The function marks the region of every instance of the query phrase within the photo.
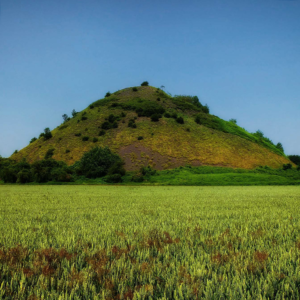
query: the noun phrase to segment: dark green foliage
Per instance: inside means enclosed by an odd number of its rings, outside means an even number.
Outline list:
[[[125,110],[131,110],[135,111],[138,115],[140,117],[144,116],[147,117],[152,117],[150,116],[156,113],[162,114],[166,111],[165,110],[161,105],[156,102],[138,98],[135,98],[135,99],[128,101],[125,103],[119,103],[118,106],[119,106]]]
[[[133,87],[132,90],[133,91],[135,92],[139,90],[135,87]]]
[[[38,139],[35,137],[31,139],[30,142],[31,143],[32,143]]]
[[[299,166],[300,166],[300,156],[298,155],[289,155],[288,158],[295,164]]]
[[[158,122],[159,120],[162,116],[161,114],[156,113],[152,115],[151,116],[151,121],[154,122]]]
[[[201,111],[207,114],[209,114],[210,110],[209,112],[209,108],[207,104],[203,106],[202,106],[201,110],[203,110]]]
[[[108,118],[108,120],[111,124],[112,123],[118,118],[112,114],[110,114]]]
[[[62,182],[68,182],[72,181],[72,175],[70,174],[67,166],[62,166],[54,168],[51,171],[51,181]]]
[[[149,85],[148,81],[144,81],[141,85],[142,86],[149,86]]]
[[[126,117],[126,115],[123,111],[121,113],[121,117]]]
[[[287,170],[292,169],[292,164],[288,163],[289,164],[283,164],[283,170]]]
[[[105,96],[106,97],[112,96],[111,95],[111,93],[109,92],[107,92]]]
[[[176,122],[180,124],[184,124],[184,120],[181,116],[177,118],[176,121]]]
[[[124,164],[125,164],[123,160],[120,159],[120,160],[115,161],[112,166],[108,169],[108,175],[121,174],[119,175],[124,176],[126,173],[126,169],[125,171]]]
[[[50,150],[49,148],[45,155],[44,159],[48,159],[52,157],[54,153],[55,149],[54,148],[50,148]]]
[[[177,113],[172,113],[171,116],[171,118],[177,119],[178,115],[177,117]]]
[[[95,178],[104,176],[108,174],[108,170],[116,163],[119,161],[122,161],[119,155],[112,153],[108,147],[102,148],[96,147],[88,152],[86,152],[78,163],[76,169],[78,174],[86,176],[88,178]]]
[[[92,104],[88,107],[91,109],[95,108],[94,107],[94,105]]]
[[[94,143],[98,142],[98,138],[94,137],[93,140]]]
[[[5,184],[6,183],[16,183],[17,179],[17,174],[16,170],[12,167],[6,167],[2,169],[1,173],[1,177]]]
[[[189,132],[190,132],[190,128],[186,128],[186,131]]]
[[[138,136],[137,140],[138,139],[139,140],[143,140],[143,136]]]
[[[203,106],[200,102],[197,96],[176,95],[175,95],[172,99],[172,101],[177,107],[183,111],[189,110],[198,111],[200,112],[201,111],[204,113],[209,113],[209,109],[207,105]]]
[[[107,121],[106,121],[102,123],[101,127],[103,130],[107,130],[111,128],[111,124]]]
[[[75,136],[80,137],[81,135],[81,133],[75,133]]]
[[[111,174],[113,175],[108,175],[103,179],[108,183],[120,183],[124,180],[122,180],[122,176],[119,174]]]
[[[118,120],[121,118],[112,114],[110,114],[108,118],[105,119],[108,121],[103,122],[101,126],[102,129],[107,130],[108,130],[112,128],[118,128],[118,125],[117,120]]]
[[[59,162],[55,160],[51,159],[46,159],[48,160],[43,160],[34,162],[31,166],[31,171],[33,176],[33,180],[36,182],[41,183],[51,181],[56,181],[58,177],[57,176],[58,169],[64,169],[66,173],[67,167],[65,163],[63,162]],[[56,172],[52,173],[55,168]]]
[[[172,118],[171,117],[170,113],[166,112],[164,115],[164,117],[168,118]]]
[[[13,154],[19,153],[18,152],[18,150],[15,150]]]
[[[23,184],[26,183],[32,182],[32,175],[31,171],[27,169],[24,169],[19,172],[18,171],[17,177],[17,181],[15,182]]]
[[[297,168],[297,171],[300,171],[300,164]]]
[[[67,122],[69,118],[67,114],[63,114],[62,117],[65,123],[66,122]]]
[[[157,101],[160,101],[160,98],[158,96]]]
[[[68,125],[66,124],[62,125],[59,127],[59,130],[62,130],[68,127]]]
[[[144,176],[152,176],[156,174],[156,170],[152,168],[150,167],[152,166],[144,166],[140,168],[140,173]]]
[[[89,119],[85,116],[82,116],[81,119],[83,121]]]
[[[82,141],[88,141],[89,139],[89,137],[88,136],[84,136],[83,138],[82,136]]]
[[[106,135],[105,134],[105,130],[101,129],[103,130],[100,130],[99,135],[100,136]]]
[[[68,149],[66,149],[65,153],[69,153],[71,151]]]
[[[237,120],[235,119],[231,119],[228,121],[234,124],[237,124]]]
[[[134,182],[140,183],[144,181],[144,177],[141,173],[137,173],[139,174],[136,174],[131,177],[131,181]]]
[[[44,133],[41,133],[39,137],[39,138],[43,137],[45,139],[43,140],[47,140],[51,138],[52,138],[52,134],[49,128],[45,128],[44,131]]]
[[[71,113],[73,118],[74,117],[79,113],[74,110],[76,109],[73,109]]]
[[[258,130],[254,133],[253,134],[253,135],[259,138],[263,138],[264,136],[263,132],[259,130]]]
[[[277,143],[276,148],[282,152],[283,154],[284,152],[284,151],[283,147],[281,143]]]
[[[128,127],[135,128],[136,128],[135,119],[130,119],[128,123]]]

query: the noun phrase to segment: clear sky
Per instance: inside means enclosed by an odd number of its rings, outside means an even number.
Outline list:
[[[197,95],[203,104],[207,103],[212,113],[226,120],[234,117],[240,126],[251,132],[260,130],[275,143],[281,142],[287,154],[300,154],[300,0],[293,0],[150,0],[0,0],[1,11],[0,20],[0,155],[6,157],[26,146],[32,137],[38,137],[45,127],[55,128],[63,121],[62,114],[71,114],[72,108],[79,112],[94,101],[103,97],[107,91],[113,92],[126,87],[135,86],[146,80],[153,86],[165,86],[166,91],[172,94]]]

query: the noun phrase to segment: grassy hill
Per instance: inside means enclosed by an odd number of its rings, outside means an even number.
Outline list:
[[[278,168],[291,161],[271,141],[261,135],[250,133],[233,122],[228,122],[208,113],[208,108],[199,103],[197,97],[181,96],[171,97],[160,89],[149,86],[141,86],[123,89],[94,102],[88,107],[51,131],[53,137],[46,139],[42,136],[10,157],[18,161],[25,157],[30,163],[44,158],[47,153],[55,159],[65,161],[68,165],[72,165],[81,158],[84,153],[96,146],[107,146],[113,151],[120,154],[125,161],[125,166],[128,171],[137,170],[143,165],[149,165],[159,170],[170,169],[185,165],[198,166],[202,165],[249,169],[267,165],[273,168]]]

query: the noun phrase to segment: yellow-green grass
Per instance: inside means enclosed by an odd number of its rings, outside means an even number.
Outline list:
[[[0,299],[300,299],[300,187],[154,187],[46,186],[0,186]]]
[[[12,155],[13,159],[20,160],[25,157],[30,163],[43,159],[47,151],[51,148],[55,149],[53,159],[62,160],[71,165],[80,159],[84,153],[96,146],[107,146],[116,152],[122,153],[123,148],[132,145],[137,146],[135,152],[139,154],[138,144],[142,146],[150,152],[149,162],[155,160],[156,155],[161,156],[163,162],[159,169],[166,169],[188,164],[195,165],[227,166],[231,167],[251,169],[264,164],[277,169],[284,164],[291,162],[284,156],[277,153],[272,145],[265,147],[252,135],[236,125],[221,120],[229,132],[233,132],[237,134],[227,133],[200,125],[195,122],[196,111],[187,110],[183,111],[177,108],[170,97],[162,91],[151,87],[138,87],[138,91],[134,92],[129,88],[116,92],[109,97],[95,102],[92,109],[88,107],[69,121],[59,126],[51,132],[53,137],[46,141],[42,138],[35,141],[17,153]],[[179,124],[172,118],[163,118],[153,123],[149,117],[138,117],[136,121],[137,128],[128,128],[128,122],[132,117],[137,117],[137,113],[131,110],[124,110],[120,106],[110,107],[112,103],[125,104],[137,98],[145,99],[156,103],[164,107],[167,111],[176,112],[184,118],[185,124]],[[119,115],[123,112],[127,114],[118,123],[118,128],[107,130],[105,136],[98,136],[101,129],[101,125],[110,114]],[[126,166],[127,170],[136,170],[141,166],[135,162],[128,162]],[[89,141],[82,141],[82,136],[89,136]],[[167,163],[169,158],[178,161],[173,163]],[[86,120],[80,120],[85,112]],[[97,138],[98,142],[93,142],[93,138]],[[80,137],[74,135],[81,132]],[[139,135],[144,139],[138,140]],[[157,101],[158,96],[161,100]]]

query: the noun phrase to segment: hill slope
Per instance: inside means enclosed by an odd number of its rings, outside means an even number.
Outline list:
[[[48,151],[52,148],[53,159],[65,161],[69,166],[79,160],[85,152],[96,146],[107,146],[112,150],[120,154],[125,161],[127,170],[138,170],[140,166],[148,164],[159,170],[166,169],[187,165],[197,166],[204,165],[221,166],[250,169],[262,165],[267,165],[276,169],[291,161],[267,139],[250,133],[232,122],[225,121],[208,113],[207,107],[201,105],[196,97],[178,96],[173,98],[161,90],[150,86],[139,86],[141,87],[123,89],[93,103],[87,108],[59,126],[52,131],[52,138],[46,140],[42,136],[18,152],[12,155],[12,159],[20,160],[25,157],[30,163],[43,159]]]

